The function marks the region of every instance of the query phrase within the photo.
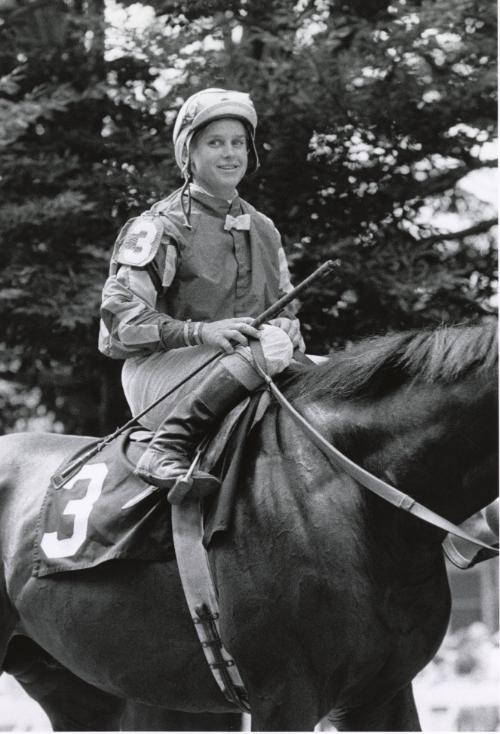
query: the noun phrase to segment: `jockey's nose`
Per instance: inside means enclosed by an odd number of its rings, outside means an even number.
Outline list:
[[[236,155],[239,149],[238,145],[230,141],[226,141],[223,145],[223,149],[222,153],[224,158],[231,158]]]

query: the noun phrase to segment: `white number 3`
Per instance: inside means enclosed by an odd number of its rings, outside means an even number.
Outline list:
[[[73,556],[86,539],[89,515],[95,503],[101,494],[104,481],[109,469],[105,463],[97,463],[89,465],[85,465],[64,485],[64,489],[72,489],[76,482],[83,480],[88,480],[88,487],[85,496],[80,499],[70,500],[63,511],[64,515],[74,515],[74,524],[73,533],[69,538],[59,539],[57,532],[44,533],[40,545],[47,558],[63,558]]]

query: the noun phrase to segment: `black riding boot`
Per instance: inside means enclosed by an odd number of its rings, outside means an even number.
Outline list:
[[[179,402],[157,430],[148,448],[138,462],[135,473],[145,481],[161,488],[169,488],[189,469],[194,451],[200,442],[209,432],[213,424],[224,416],[249,394],[248,390],[219,363],[218,363],[203,382]],[[196,494],[204,496],[213,492],[219,487],[219,480],[206,472],[195,470],[192,476]]]

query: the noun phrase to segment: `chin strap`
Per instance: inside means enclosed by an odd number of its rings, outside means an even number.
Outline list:
[[[192,206],[192,202],[190,190],[191,177],[186,168],[185,177],[185,181],[181,190],[180,198],[181,206],[184,218],[184,224],[190,231],[192,227],[190,220]],[[187,208],[186,205],[185,198],[187,198]]]

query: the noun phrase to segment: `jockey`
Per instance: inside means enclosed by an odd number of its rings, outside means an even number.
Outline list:
[[[109,276],[103,288],[99,348],[104,355],[124,360],[121,384],[133,415],[140,412],[219,350],[223,356],[199,374],[142,418],[142,424],[156,432],[135,471],[145,482],[167,489],[188,470],[195,449],[214,424],[263,382],[255,369],[249,340],[259,340],[268,373],[272,376],[289,366],[295,348],[304,349],[299,323],[292,309],[257,330],[250,325],[253,319],[292,288],[280,236],[272,221],[238,196],[237,187],[245,174],[256,171],[259,164],[255,144],[257,116],[249,94],[215,88],[193,94],[181,107],[173,132],[176,161],[184,177],[184,185],[138,217],[128,221],[119,233],[112,256]],[[218,479],[197,469],[194,473],[194,491],[201,497],[218,488]]]

